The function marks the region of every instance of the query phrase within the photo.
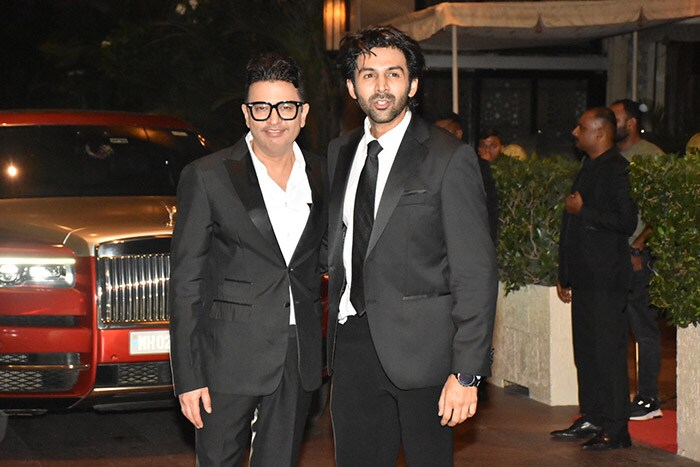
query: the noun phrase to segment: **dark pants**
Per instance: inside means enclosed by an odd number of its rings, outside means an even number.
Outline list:
[[[250,467],[272,467],[295,466],[297,462],[306,420],[311,400],[312,392],[304,391],[299,377],[297,343],[294,329],[290,326],[289,342],[283,375],[280,384],[272,394],[261,396],[246,396],[209,391],[212,401],[212,414],[208,414],[202,410],[203,428],[196,431],[197,466],[242,466],[245,453],[252,435]],[[246,358],[233,355],[230,358]]]
[[[574,288],[572,292],[572,318],[574,357],[577,370],[580,409],[582,414],[593,423],[602,427],[612,435],[626,433],[629,414],[629,385],[627,369],[627,323],[625,314],[627,291],[604,291],[585,288],[580,289]]]
[[[643,269],[633,273],[633,282],[627,304],[627,315],[633,336],[638,345],[638,394],[648,397],[658,397],[658,378],[661,362],[661,351],[660,332],[657,320],[656,311],[649,303],[649,285],[651,278],[651,257],[647,249],[643,249],[642,253]]]
[[[448,427],[441,427],[438,415],[438,403],[442,386],[405,390],[398,389],[386,376],[375,351],[366,317],[350,317],[346,323],[338,326],[332,387],[331,406],[336,452],[337,467],[395,467],[402,443],[407,467],[444,467],[453,465],[453,430]]]

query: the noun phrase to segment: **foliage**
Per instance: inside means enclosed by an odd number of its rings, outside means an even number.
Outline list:
[[[700,151],[682,158],[672,154],[646,157],[636,157],[630,167],[632,195],[638,204],[644,221],[653,226],[654,232],[648,243],[655,258],[654,268],[656,273],[651,282],[650,296],[653,304],[665,310],[671,322],[682,327],[700,323],[700,202]],[[541,159],[536,157],[521,161],[501,156],[492,167],[498,190],[500,218],[498,246],[500,277],[508,293],[528,284],[536,284],[550,286],[556,284],[559,233],[564,197],[570,190],[579,164],[568,158]]]
[[[41,49],[56,70],[49,81],[41,85],[46,91],[43,95],[60,96],[62,100],[57,106],[66,107],[166,113],[180,116],[192,122],[218,147],[231,144],[246,131],[241,111],[243,99],[245,65],[251,57],[264,51],[278,51],[293,56],[302,68],[311,109],[301,141],[303,147],[323,153],[329,140],[339,132],[341,88],[336,83],[333,61],[323,46],[323,0],[162,0],[110,2],[106,0],[90,0],[86,4],[90,11],[67,11],[61,22],[52,26],[58,32],[42,41]],[[76,35],[68,25],[81,31],[90,26],[93,33]]]
[[[653,253],[655,274],[651,281],[650,296],[653,304],[667,311],[670,321],[681,327],[700,323],[700,203],[700,154],[696,153],[683,158],[672,154],[646,157],[636,157],[631,164],[631,181],[633,196],[638,203],[644,221],[653,228],[653,234],[647,242]]]
[[[524,161],[502,156],[492,166],[499,199],[499,232],[497,248],[501,282],[505,285],[506,293],[516,290],[525,285],[534,284],[550,286],[556,284],[557,274],[559,231],[562,217],[564,196],[570,191],[579,164],[569,158],[544,158],[532,157]]]

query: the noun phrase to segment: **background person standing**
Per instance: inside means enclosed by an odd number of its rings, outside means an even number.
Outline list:
[[[615,115],[607,108],[599,107],[584,111],[573,133],[577,147],[588,155],[574,182],[571,194],[566,197],[560,239],[557,293],[563,302],[572,304],[572,323],[574,354],[577,373],[581,417],[567,429],[552,431],[553,438],[568,439],[592,438],[581,446],[586,450],[603,450],[631,447],[631,441],[628,429],[629,405],[629,386],[627,370],[627,326],[625,311],[631,276],[627,239],[636,225],[637,208],[630,196],[627,161],[620,155],[614,144],[615,126]]]
[[[658,378],[661,362],[661,340],[656,311],[649,303],[649,286],[652,275],[653,258],[645,243],[652,234],[652,229],[642,221],[642,212],[640,214],[635,232],[629,237],[630,257],[633,270],[632,288],[628,298],[627,314],[632,334],[638,345],[638,385],[637,392],[631,403],[630,420],[646,420],[662,416],[658,394]],[[636,155],[646,156],[664,154],[660,148],[642,137],[642,114],[639,103],[626,99],[613,102],[610,106],[616,117],[616,144],[622,155],[629,161]]]

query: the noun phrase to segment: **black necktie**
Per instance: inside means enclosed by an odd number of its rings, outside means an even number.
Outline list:
[[[368,144],[366,161],[360,176],[354,205],[353,224],[352,267],[352,279],[350,295],[350,300],[358,315],[363,315],[365,311],[365,303],[363,269],[367,248],[373,225],[374,219],[375,194],[377,181],[378,165],[378,154],[383,150],[377,140],[373,140]]]

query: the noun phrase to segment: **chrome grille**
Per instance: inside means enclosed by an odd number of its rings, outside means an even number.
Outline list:
[[[98,295],[100,311],[100,320],[103,327],[167,322],[169,318],[168,305],[168,290],[170,270],[169,254],[163,251],[169,249],[169,239],[167,239],[167,249],[161,244],[154,248],[154,239],[133,241],[109,246],[100,246],[97,261],[99,286]],[[160,251],[139,252],[147,249]]]

